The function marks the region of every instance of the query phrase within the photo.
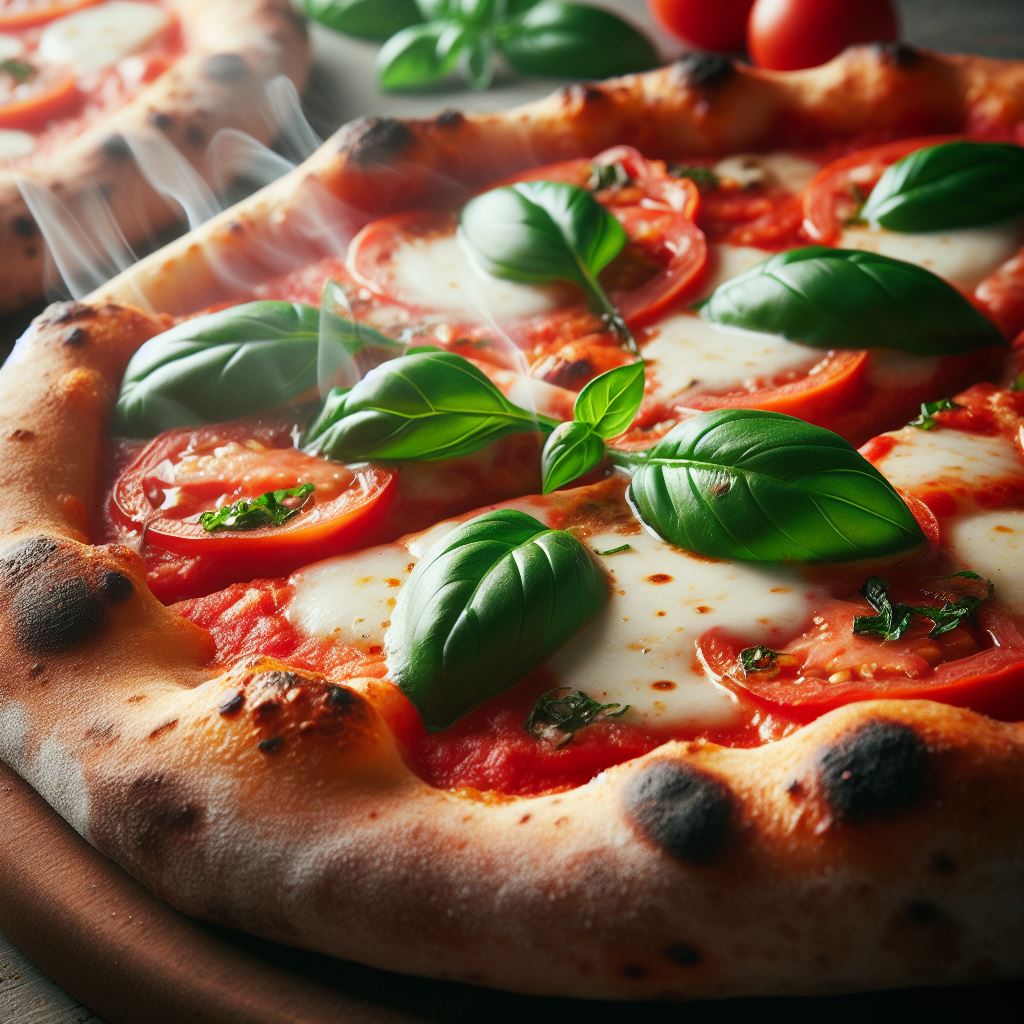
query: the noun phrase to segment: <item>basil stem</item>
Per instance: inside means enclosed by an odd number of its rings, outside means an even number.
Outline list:
[[[566,282],[580,287],[591,307],[636,356],[640,352],[631,331],[598,280],[598,275],[622,250],[629,239],[618,220],[585,189],[561,182],[531,181],[493,189],[472,199],[462,210],[458,237],[481,268],[492,276],[524,283]]]
[[[551,529],[529,515],[513,509],[501,509],[469,519],[435,542],[418,562],[399,594],[384,641],[391,676],[420,712],[428,731],[444,729],[484,700],[508,689],[579,630],[606,602],[608,590],[603,573],[582,543],[567,532]]]
[[[889,348],[921,356],[958,354],[1007,343],[999,330],[950,284],[919,266],[873,253],[814,246],[779,253],[720,285],[700,307],[701,316],[713,322],[782,335],[792,341],[823,349]]]

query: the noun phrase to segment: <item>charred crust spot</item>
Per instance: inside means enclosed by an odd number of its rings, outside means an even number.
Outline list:
[[[675,942],[664,948],[664,955],[673,965],[684,967],[692,967],[700,964],[703,958],[701,952],[691,944],[683,942]]]
[[[284,741],[279,735],[261,740],[257,745],[259,751],[266,754],[273,753],[279,750],[283,745]]]
[[[190,840],[201,830],[204,820],[203,809],[190,799],[183,786],[161,773],[142,775],[129,782],[115,798],[116,805],[123,808],[123,837],[130,847],[148,853],[155,853],[177,840]]]
[[[31,441],[35,439],[35,432],[31,430],[23,428],[16,428],[7,435],[8,440],[23,442]]]
[[[193,148],[199,149],[204,146],[206,139],[205,132],[201,126],[192,122],[185,128],[185,141]]]
[[[932,870],[938,874],[948,876],[956,873],[958,869],[958,865],[955,859],[950,855],[942,851],[938,851],[933,854],[930,863]]]
[[[560,387],[577,390],[594,376],[595,367],[591,360],[585,357],[576,359],[561,361],[551,372],[545,375],[547,382]]]
[[[926,900],[911,900],[906,906],[906,918],[913,924],[927,926],[941,921],[944,915],[936,905]]]
[[[455,110],[445,110],[438,114],[435,119],[435,123],[438,127],[447,129],[461,126],[465,121],[465,116],[461,111]]]
[[[149,121],[154,127],[163,132],[167,132],[173,127],[174,121],[172,116],[164,112],[159,111],[155,111],[150,114]]]
[[[17,215],[11,219],[11,229],[14,234],[21,238],[34,238],[38,233],[38,228],[34,220],[30,217],[26,215]]]
[[[203,74],[210,79],[223,83],[234,83],[246,78],[250,73],[250,66],[245,57],[237,53],[224,52],[210,55],[203,64]]]
[[[566,105],[574,107],[591,107],[603,103],[606,99],[606,93],[599,87],[592,84],[582,83],[575,83],[565,87],[562,93],[562,98]]]
[[[230,716],[238,712],[244,703],[245,698],[243,694],[239,692],[234,692],[222,700],[218,707],[218,712],[223,716]]]
[[[12,548],[0,562],[0,578],[6,587],[13,588],[19,585],[31,573],[48,563],[57,552],[57,545],[54,540],[44,537],[35,537],[21,543]]]
[[[83,303],[72,301],[54,303],[44,315],[49,322],[56,324],[67,324],[82,320],[91,320],[97,317],[97,309]]]
[[[406,124],[391,118],[373,117],[356,122],[343,136],[341,149],[347,152],[352,163],[365,165],[386,162],[399,154],[412,143],[414,137],[412,132]]]
[[[700,51],[695,51],[685,55],[676,62],[675,69],[678,75],[687,86],[699,89],[715,89],[731,79],[735,73],[735,65],[731,59],[719,53]]]
[[[81,577],[52,578],[49,573],[34,573],[14,596],[9,607],[17,638],[26,650],[35,653],[55,653],[69,650],[95,635],[103,624],[102,606],[98,597]]]
[[[175,718],[153,729],[149,734],[149,739],[155,739],[173,730],[177,727],[179,719]]]
[[[359,698],[350,689],[334,684],[328,684],[326,691],[325,702],[331,708],[341,713],[346,712],[359,705]]]
[[[627,963],[621,966],[622,976],[628,979],[635,980],[645,978],[648,974],[647,970],[643,965],[635,963]]]
[[[88,339],[89,335],[87,330],[81,326],[75,326],[68,329],[64,334],[62,338],[62,343],[66,346],[74,348],[79,348],[84,346]]]
[[[920,62],[922,58],[921,52],[903,42],[878,42],[871,44],[871,48],[884,63],[893,67],[904,69],[912,67]]]
[[[121,603],[131,597],[135,589],[132,580],[125,574],[112,569],[101,576],[98,587],[101,596],[110,603],[116,604]]]
[[[691,863],[707,863],[720,852],[729,834],[733,816],[733,796],[724,783],[688,765],[659,760],[646,767],[632,780],[625,794],[626,812],[639,829],[657,845],[674,858]]]
[[[819,779],[824,793],[840,819],[856,822],[906,808],[918,800],[924,791],[928,764],[928,752],[925,743],[911,727],[891,721],[875,720],[865,724],[841,738],[821,754],[818,765]]]
[[[253,686],[264,687],[284,691],[288,690],[298,682],[298,678],[295,673],[282,670],[273,670],[260,673],[254,676],[251,681]]]
[[[132,150],[126,138],[120,133],[115,133],[106,137],[101,143],[99,149],[102,156],[109,161],[122,162],[132,159]]]

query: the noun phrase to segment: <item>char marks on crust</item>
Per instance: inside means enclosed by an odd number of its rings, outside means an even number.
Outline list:
[[[437,127],[451,129],[460,127],[466,120],[465,116],[460,110],[448,109],[439,113],[435,118],[435,123]]]
[[[413,131],[401,121],[385,117],[371,117],[357,120],[341,131],[340,150],[347,153],[352,163],[363,165],[385,163],[401,154],[414,140]]]
[[[98,825],[95,837],[101,848],[125,850],[150,856],[158,855],[162,850],[175,843],[194,839],[203,828],[206,815],[203,807],[186,786],[167,773],[148,772],[122,782],[110,782],[105,785],[110,790],[98,803],[120,809],[116,819]]]
[[[685,55],[676,62],[674,66],[676,73],[686,86],[697,89],[708,90],[718,88],[732,79],[736,70],[733,61],[720,53],[695,51]]]
[[[99,150],[104,159],[114,162],[125,162],[131,160],[133,156],[131,148],[125,136],[120,133],[114,133],[109,135],[100,143]]]
[[[902,69],[908,69],[920,63],[924,55],[918,50],[904,43],[891,41],[870,44],[872,49],[885,64]]]
[[[245,57],[241,54],[229,52],[214,53],[205,59],[203,66],[203,74],[208,78],[224,84],[236,83],[248,77],[251,71],[250,65]]]
[[[867,722],[839,739],[821,753],[818,762],[818,777],[824,795],[840,819],[855,823],[901,810],[914,804],[924,794],[929,759],[927,745],[911,726],[878,718]]]
[[[730,833],[734,815],[734,798],[725,783],[685,763],[659,760],[644,767],[628,784],[625,795],[625,807],[628,819],[648,838],[674,858],[695,864],[708,863],[722,850]]]

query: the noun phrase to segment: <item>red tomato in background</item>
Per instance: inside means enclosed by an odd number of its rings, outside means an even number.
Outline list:
[[[899,33],[899,22],[892,0],[756,0],[750,13],[747,29],[748,49],[754,64],[779,71],[811,67],[827,62],[851,44],[897,40]],[[711,11],[717,10],[714,4],[709,4]]]
[[[739,50],[743,48],[746,36],[747,17],[755,0],[648,0],[652,15],[665,30],[682,41],[704,49],[720,51]]]

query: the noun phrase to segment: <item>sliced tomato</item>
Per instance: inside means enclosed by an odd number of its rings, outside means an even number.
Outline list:
[[[739,666],[739,652],[750,645],[721,629],[710,630],[698,640],[698,656],[717,680],[806,722],[833,708],[850,703],[876,699],[927,699],[969,708],[1006,720],[1024,718],[1024,637],[1013,619],[996,607],[983,606],[977,613],[975,627],[961,627],[935,640],[927,638],[927,624],[917,624],[901,641],[888,641],[852,634],[853,616],[872,613],[864,602],[829,601],[815,616],[813,627],[782,651],[782,667],[746,674]]]
[[[974,297],[978,305],[999,327],[1008,338],[1014,338],[1024,330],[1024,247],[976,287]]]
[[[932,136],[899,140],[855,151],[827,165],[810,180],[803,194],[803,231],[815,242],[833,244],[838,240],[845,225],[856,215],[886,168],[908,154],[924,147],[950,141],[956,136]]]
[[[84,100],[84,96],[79,90],[74,76],[66,72],[52,72],[42,71],[33,82],[12,92],[8,101],[0,104],[0,128],[24,130],[38,130],[45,127],[51,120],[68,115],[78,108]]]
[[[615,147],[590,160],[574,160],[535,169],[500,184],[529,180],[553,180],[585,185],[595,164],[622,163],[630,181],[598,191],[595,196],[621,221],[630,240],[624,252],[602,273],[602,282],[631,326],[648,323],[681,298],[698,278],[708,259],[704,235],[694,220],[700,196],[692,180],[671,177],[662,162],[648,161],[630,147]],[[394,258],[400,247],[433,236],[451,235],[456,228],[452,215],[422,209],[372,221],[354,238],[349,250],[347,271],[357,283],[385,302],[422,314],[431,311],[407,301],[396,278]],[[524,318],[520,325],[504,325],[517,341],[532,336],[552,314]],[[579,293],[566,287],[562,307],[552,315],[561,317],[581,305]],[[595,326],[593,317],[587,319],[586,332],[593,332]]]
[[[84,8],[97,4],[101,0],[26,0],[22,0],[15,9],[0,9],[0,31],[18,30],[35,26],[66,16]]]
[[[367,543],[378,529],[394,495],[395,473],[375,466],[351,467],[307,455],[294,447],[289,427],[270,423],[236,423],[170,431],[148,444],[117,480],[112,492],[111,511],[114,521],[140,537],[151,585],[159,598],[169,601],[208,592],[233,582],[280,575],[309,562]],[[289,488],[309,482],[316,488],[300,512],[279,526],[252,529],[207,531],[199,522],[200,513],[281,488]]]

